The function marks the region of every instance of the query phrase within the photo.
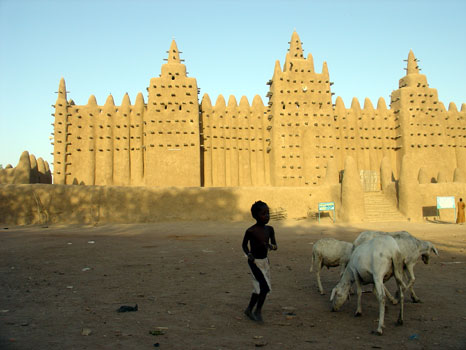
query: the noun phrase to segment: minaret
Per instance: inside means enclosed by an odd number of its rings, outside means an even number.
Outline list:
[[[304,58],[303,53],[302,44],[298,35],[296,31],[295,30],[292,34],[291,41],[289,42],[290,46],[289,50],[290,58],[293,59],[302,59]]]
[[[412,50],[411,49],[408,55],[407,66],[407,75],[419,74],[419,67],[417,63],[417,59],[416,59]]]
[[[397,169],[401,169],[401,161],[404,155],[413,154],[412,158],[420,163],[411,165],[419,167],[424,166],[432,172],[428,176],[436,177],[440,169],[446,169],[452,173],[456,165],[456,158],[454,149],[448,146],[448,142],[446,136],[445,121],[447,117],[447,112],[438,98],[437,90],[429,87],[426,76],[420,73],[418,62],[412,50],[408,54],[406,74],[399,82],[399,89],[392,92],[391,99],[391,107],[395,120],[395,129]]]
[[[67,100],[66,87],[64,78],[60,79],[57,99],[55,105],[55,110],[54,117],[55,115],[54,130],[54,166],[53,183],[58,184],[65,184],[66,168],[67,139],[68,127],[68,105]]]
[[[180,53],[173,39],[168,54],[167,63],[162,66],[160,77],[151,79],[148,89],[148,100],[147,111],[144,115],[143,121],[144,125],[144,175],[146,185],[155,186],[200,186],[201,182],[200,167],[200,147],[198,91],[196,79],[187,77],[186,68],[179,56]]]
[[[271,117],[271,150],[270,154],[271,170],[271,181],[273,186],[293,186],[316,185],[323,179],[328,158],[333,157],[333,140],[329,138],[334,121],[328,69],[324,62],[321,74],[315,72],[312,54],[305,58],[298,34],[294,31],[290,41],[289,51],[286,56],[283,72],[277,62],[275,65],[273,78],[269,81],[270,89],[267,95],[269,99],[269,106],[268,113]]]

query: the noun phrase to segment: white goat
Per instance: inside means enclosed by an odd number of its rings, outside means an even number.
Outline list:
[[[358,236],[353,242],[353,250],[358,246],[363,243],[375,237],[383,234],[387,234],[387,232],[377,231],[362,231]]]
[[[373,238],[378,235],[387,234],[393,237],[397,243],[400,249],[403,261],[403,265],[407,283],[407,288],[409,289],[412,301],[416,303],[421,301],[415,293],[413,287],[415,280],[414,271],[414,267],[420,256],[424,263],[428,264],[431,252],[438,256],[439,255],[438,251],[431,242],[417,239],[409,233],[405,231],[392,232],[370,231],[363,231],[356,239],[353,243],[353,246],[356,247],[362,243]],[[397,302],[387,290],[387,296],[392,303],[396,304]]]
[[[348,262],[352,252],[353,246],[351,243],[337,240],[333,238],[321,238],[313,246],[310,270],[311,273],[316,260],[317,264],[316,274],[318,287],[321,295],[325,294],[321,283],[320,272],[323,266],[326,266],[327,268],[341,266],[341,271],[340,275],[342,274]]]
[[[379,303],[379,318],[378,327],[376,331],[381,336],[383,332],[385,308],[385,293],[384,282],[394,275],[400,295],[400,311],[398,319],[398,324],[403,324],[403,289],[405,285],[402,279],[402,261],[401,252],[394,238],[388,235],[381,235],[363,243],[355,248],[344,272],[340,280],[332,292],[330,300],[332,303],[332,311],[337,311],[345,302],[348,298],[350,289],[353,282],[356,282],[357,294],[358,298],[355,316],[360,316],[362,312],[361,303],[362,289],[361,285],[366,284],[374,284],[374,288],[377,299]]]

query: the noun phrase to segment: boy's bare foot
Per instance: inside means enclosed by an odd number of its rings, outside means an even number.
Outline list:
[[[256,321],[256,319],[254,315],[251,310],[252,309],[246,308],[244,312],[246,316],[250,319],[254,321]]]

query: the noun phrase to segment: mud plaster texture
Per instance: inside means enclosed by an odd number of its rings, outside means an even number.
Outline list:
[[[270,253],[273,289],[262,310],[265,322],[261,325],[247,319],[243,313],[252,290],[248,265],[240,247],[244,231],[252,222],[164,222],[149,224],[86,226],[79,225],[0,226],[0,349],[152,349],[156,343],[160,349],[252,349],[264,344],[264,349],[339,349],[346,347],[353,349],[464,349],[466,345],[464,327],[466,320],[465,244],[466,229],[464,225],[429,223],[408,223],[345,225],[332,224],[328,219],[320,224],[306,220],[271,221],[277,233],[278,250]],[[339,312],[330,312],[329,293],[338,280],[338,268],[322,271],[321,276],[327,295],[322,296],[318,293],[315,275],[309,273],[312,243],[323,236],[351,241],[364,229],[391,231],[406,230],[421,239],[430,240],[439,249],[440,257],[432,257],[428,266],[419,261],[415,269],[416,277],[415,290],[424,303],[416,304],[407,299],[405,303],[405,322],[403,326],[395,326],[399,307],[387,304],[384,336],[370,334],[377,322],[378,308],[375,296],[369,292],[362,294],[363,316],[355,319],[356,298],[352,297]],[[121,305],[136,305],[140,309],[136,312],[116,313]],[[387,287],[393,291],[395,286],[391,280]]]
[[[283,62],[276,60],[265,101],[258,94],[250,101],[244,96],[198,96],[198,86],[196,77],[189,77],[175,41],[171,43],[166,62],[162,65],[159,76],[150,79],[146,98],[139,92],[133,105],[127,93],[118,106],[110,94],[104,104],[98,104],[93,94],[86,104],[80,105],[68,98],[64,77],[60,80],[55,104],[53,141],[54,167],[53,181],[57,184],[114,185],[121,186],[160,186],[251,187],[264,186],[287,187],[304,187],[324,184],[328,163],[332,162],[337,171],[342,171],[347,157],[353,157],[357,170],[363,175],[376,180],[380,174],[381,161],[385,158],[396,180],[399,176],[402,160],[405,155],[412,155],[411,165],[416,168],[424,167],[428,178],[451,179],[456,168],[466,171],[466,103],[459,108],[452,102],[447,107],[439,99],[437,90],[428,84],[427,76],[420,73],[419,61],[411,50],[407,56],[406,75],[399,79],[398,89],[392,91],[389,102],[380,97],[377,101],[352,99],[350,106],[345,106],[342,97],[334,97],[327,62],[323,62],[321,69],[315,66],[312,54],[305,55],[298,33],[294,30]]]
[[[170,221],[217,220],[235,221],[248,219],[250,205],[257,200],[262,200],[268,203],[274,215],[291,219],[308,218],[316,218],[319,202],[335,202],[336,222],[367,222],[364,212],[365,203],[357,181],[353,178],[348,184],[344,181],[343,185],[326,185],[310,187],[204,188],[158,187],[91,186],[38,184],[0,185],[0,223],[12,225],[51,224],[73,224],[144,223]],[[448,209],[436,212],[436,196],[455,196],[455,204],[466,192],[466,182],[456,182],[419,184],[415,178],[407,176],[407,181],[386,185],[383,194],[387,202],[391,202],[403,215],[405,221],[420,222],[427,220],[437,220],[454,223],[454,209]]]
[[[6,165],[5,169],[0,169],[0,184],[18,184],[41,183],[52,184],[52,176],[48,162],[39,157],[38,159],[27,151],[23,151],[21,155],[18,163],[16,167],[14,167],[10,164]]]

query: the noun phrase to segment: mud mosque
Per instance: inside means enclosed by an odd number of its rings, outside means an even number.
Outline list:
[[[214,104],[206,93],[199,102],[199,91],[196,79],[188,76],[175,41],[171,43],[166,64],[162,64],[160,77],[151,78],[146,101],[140,92],[132,103],[127,93],[118,107],[110,94],[102,106],[92,94],[86,105],[78,105],[67,97],[65,81],[61,79],[55,104],[53,140],[53,181],[48,163],[24,151],[16,168],[9,166],[0,173],[0,222],[20,224],[41,223],[113,223],[152,222],[160,220],[244,220],[250,218],[249,207],[257,198],[266,201],[276,213],[291,218],[313,218],[321,202],[335,203],[333,217],[344,222],[371,221],[422,221],[429,217],[453,221],[455,210],[439,211],[435,204],[439,197],[453,198],[453,203],[466,195],[466,102],[459,111],[453,102],[446,108],[438,98],[437,90],[429,86],[412,51],[408,55],[405,76],[399,80],[399,88],[391,93],[389,102],[380,97],[375,106],[366,98],[362,106],[355,97],[348,108],[339,96],[333,101],[332,84],[326,62],[317,73],[311,53],[304,57],[300,36],[293,32],[284,64],[276,60],[265,103],[257,94],[253,99],[218,96]]]
[[[54,116],[54,184],[68,184],[138,186],[299,186],[320,185],[324,180],[329,162],[333,162],[338,171],[343,170],[345,156],[353,156],[362,177],[369,175],[369,182],[377,185],[382,157],[388,157],[396,178],[399,171],[402,157],[406,154],[414,154],[419,166],[423,166],[432,178],[437,178],[440,170],[453,174],[455,167],[466,167],[466,104],[462,105],[461,111],[452,103],[446,108],[438,99],[437,90],[429,86],[425,75],[421,74],[415,56],[411,50],[408,55],[406,75],[399,80],[399,88],[392,92],[388,107],[383,98],[378,99],[375,109],[370,99],[365,99],[363,107],[355,97],[348,109],[339,96],[332,105],[331,83],[326,61],[320,72],[316,71],[311,53],[304,57],[300,36],[294,31],[283,67],[276,61],[272,78],[266,83],[270,86],[266,103],[256,94],[251,104],[244,95],[239,101],[232,95],[227,100],[220,94],[214,104],[206,93],[199,104],[197,80],[188,76],[175,41],[171,43],[166,64],[162,65],[160,77],[151,78],[146,103],[142,94],[138,94],[133,105],[127,93],[118,107],[110,94],[102,107],[91,94],[87,105],[77,105],[67,98],[64,79],[60,81]]]

